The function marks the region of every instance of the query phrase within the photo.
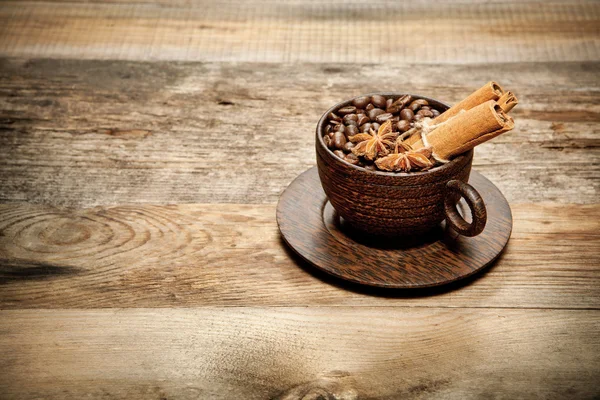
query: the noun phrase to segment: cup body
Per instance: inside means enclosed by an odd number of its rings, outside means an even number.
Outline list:
[[[445,219],[444,200],[446,196],[452,196],[455,204],[460,196],[448,192],[446,185],[450,180],[458,180],[468,183],[472,164],[473,149],[456,157],[448,163],[426,171],[406,173],[398,173],[378,171],[370,171],[340,159],[325,145],[323,138],[324,129],[328,122],[327,115],[331,112],[350,104],[352,99],[335,105],[322,116],[317,125],[316,132],[316,150],[318,171],[322,186],[329,200],[339,215],[354,227],[370,234],[390,236],[420,235],[439,225]],[[424,99],[441,111],[445,111],[449,105],[421,96],[413,95],[413,99]],[[390,97],[397,98],[403,95],[399,93],[375,93]]]

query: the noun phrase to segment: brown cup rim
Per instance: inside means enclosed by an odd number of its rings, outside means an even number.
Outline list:
[[[463,157],[468,156],[472,149],[455,157],[449,162],[425,171],[409,172],[400,172],[372,171],[350,163],[337,157],[324,143],[322,132],[327,121],[327,115],[343,107],[351,104],[354,99],[367,96],[379,95],[398,98],[407,94],[411,96],[414,100],[419,99],[423,99],[435,105],[442,106],[446,110],[451,107],[447,104],[438,100],[424,96],[407,93],[385,92],[373,92],[375,93],[362,94],[336,104],[326,111],[321,117],[318,122],[316,130],[317,141],[323,149],[324,149],[334,158],[336,162],[340,162],[360,172],[382,176],[403,177],[413,177],[427,175],[439,171],[445,170],[462,161]]]

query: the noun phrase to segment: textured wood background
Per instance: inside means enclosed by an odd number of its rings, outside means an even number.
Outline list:
[[[48,0],[0,2],[0,328],[0,397],[10,399],[50,398],[205,399],[333,399],[596,398],[600,397],[600,222],[600,3],[594,1],[388,2],[341,1],[106,1],[98,2]],[[369,91],[394,90],[425,94],[452,104],[492,78],[516,92],[521,102],[514,112],[517,129],[477,148],[473,167],[497,184],[510,202],[514,219],[513,235],[501,259],[480,276],[444,288],[408,292],[367,289],[335,280],[306,266],[285,247],[276,228],[275,207],[279,195],[294,177],[314,164],[313,129],[322,112],[337,101]]]

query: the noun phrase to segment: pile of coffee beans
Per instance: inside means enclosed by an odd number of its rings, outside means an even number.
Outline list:
[[[434,118],[442,113],[429,104],[427,100],[421,99],[414,99],[409,95],[398,97],[388,97],[381,95],[365,96],[355,98],[350,105],[342,107],[328,115],[328,122],[324,131],[324,141],[327,147],[333,151],[336,156],[352,164],[360,166],[370,170],[378,170],[373,162],[357,156],[351,152],[355,144],[350,142],[348,138],[359,133],[368,133],[371,129],[377,131],[382,123],[388,120],[392,121],[393,132],[404,133],[413,127],[414,123],[426,117]]]

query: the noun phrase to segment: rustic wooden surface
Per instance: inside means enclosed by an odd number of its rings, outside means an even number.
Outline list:
[[[600,150],[600,3],[593,1],[394,2],[390,1],[172,1],[107,0],[101,2],[44,0],[0,3],[0,222],[0,398],[255,399],[333,399],[506,398],[599,398],[600,365]],[[274,208],[281,192],[296,176],[315,164],[313,130],[322,112],[336,102],[366,92],[392,90],[420,93],[453,103],[492,78],[516,93],[521,103],[512,111],[517,129],[477,148],[473,168],[488,177],[508,198],[514,217],[513,234],[502,257],[486,272],[458,284],[416,292],[384,291],[346,284],[310,268],[287,249],[278,233]]]

